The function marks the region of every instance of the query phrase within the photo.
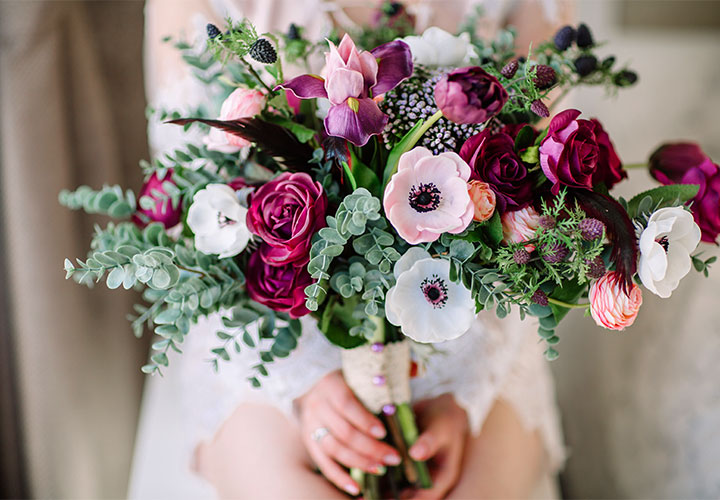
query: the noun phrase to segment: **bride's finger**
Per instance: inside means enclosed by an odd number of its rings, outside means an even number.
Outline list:
[[[329,407],[323,417],[333,436],[353,450],[368,457],[376,464],[397,465],[401,462],[401,458],[398,452],[389,445],[385,443],[372,438],[361,432],[357,429],[342,415],[330,408]]]
[[[341,464],[349,468],[358,468],[370,473],[376,474],[381,472],[383,467],[382,463],[374,460],[348,447],[330,433],[321,440],[320,445],[321,449],[330,457]]]
[[[381,421],[366,409],[359,401],[348,386],[343,381],[338,388],[338,396],[332,398],[331,402],[334,408],[359,430],[377,439],[381,439],[385,437],[386,433],[385,429]]]
[[[345,470],[324,452],[316,442],[312,442],[308,444],[308,451],[312,459],[325,477],[327,479],[341,489],[352,495],[357,495],[360,490],[358,485]]]

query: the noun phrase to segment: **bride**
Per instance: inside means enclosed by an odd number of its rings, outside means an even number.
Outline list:
[[[129,493],[130,498],[340,498],[358,494],[358,486],[346,469],[353,466],[371,472],[399,462],[398,452],[382,441],[383,425],[356,400],[339,373],[340,355],[306,317],[303,322],[303,335],[293,356],[273,363],[271,375],[260,390],[250,388],[245,375],[258,358],[254,351],[245,351],[214,373],[205,360],[215,343],[214,332],[223,327],[218,314],[196,324],[184,344],[184,355],[173,357],[164,377],[147,379]],[[427,375],[413,379],[412,387],[421,435],[409,452],[414,459],[430,461],[433,489],[406,493],[414,498],[557,498],[554,477],[565,457],[551,378],[532,324],[509,318],[502,321],[481,314],[469,332],[459,339],[436,345],[426,364]],[[146,8],[146,78],[150,106],[189,110],[208,98],[170,44],[159,43],[166,34],[200,40],[206,22],[218,22],[226,16],[251,18],[260,32],[287,28],[291,22],[305,26],[310,37],[322,35],[333,22],[345,25],[369,18],[368,2],[304,0],[148,0]],[[531,39],[549,37],[564,14],[553,1],[521,2],[482,1],[485,12],[481,33],[486,34],[508,20],[520,30],[519,48],[526,46]],[[418,32],[432,24],[453,31],[463,16],[479,1],[406,1],[416,18]],[[150,122],[150,142],[157,155],[183,141],[175,127]]]

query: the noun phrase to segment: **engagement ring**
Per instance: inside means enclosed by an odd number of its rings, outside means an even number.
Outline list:
[[[329,430],[325,427],[318,427],[313,431],[311,435],[311,439],[316,442],[318,442],[329,433]]]

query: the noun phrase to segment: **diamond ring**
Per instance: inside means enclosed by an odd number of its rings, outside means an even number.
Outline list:
[[[329,430],[325,427],[318,427],[313,431],[311,435],[311,439],[316,442],[318,442],[329,433]]]

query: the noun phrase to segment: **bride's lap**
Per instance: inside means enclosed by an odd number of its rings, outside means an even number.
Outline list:
[[[210,443],[203,443],[197,449],[195,465],[199,474],[212,483],[221,498],[285,499],[290,498],[349,498],[312,470],[310,459],[304,449],[297,426],[278,410],[269,406],[245,404],[238,407]],[[501,498],[527,498],[532,492],[539,478],[544,460],[543,446],[538,433],[525,429],[511,405],[498,400],[487,417],[480,435],[468,438],[464,462],[457,485],[448,497],[460,499]]]

